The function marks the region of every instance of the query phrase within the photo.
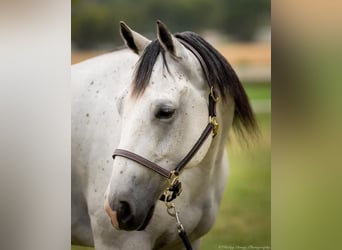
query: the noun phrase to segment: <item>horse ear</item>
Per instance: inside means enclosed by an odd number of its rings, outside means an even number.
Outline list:
[[[144,50],[148,45],[151,41],[145,37],[138,33],[134,31],[126,24],[122,21],[120,23],[120,32],[121,36],[125,43],[127,47],[131,49],[135,54],[141,55]]]
[[[159,19],[157,22],[157,33],[158,39],[160,43],[164,48],[167,51],[173,56],[179,59],[183,59],[187,57],[187,52],[185,48],[168,30],[168,29],[165,24],[163,24]]]

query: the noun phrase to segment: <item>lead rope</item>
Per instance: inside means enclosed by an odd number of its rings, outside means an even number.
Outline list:
[[[182,191],[181,188],[180,181],[178,180],[179,176],[179,172],[175,170],[171,171],[170,176],[168,180],[168,188],[166,188],[163,194],[164,198],[164,203],[167,209],[167,212],[170,216],[175,218],[176,220],[178,234],[182,241],[186,249],[187,250],[192,250],[191,242],[190,241],[181,222],[180,223],[179,213],[175,206],[175,202],[170,202],[177,197],[180,193]],[[175,194],[174,189],[172,189],[176,187],[177,187],[177,194]]]
[[[192,250],[192,248],[191,243],[179,218],[179,213],[176,208],[174,203],[165,202],[165,204],[167,208],[167,212],[170,216],[175,218],[176,219],[177,227],[178,234],[182,241],[186,249],[187,250]]]

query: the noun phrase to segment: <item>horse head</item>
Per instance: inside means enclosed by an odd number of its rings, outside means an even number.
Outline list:
[[[168,172],[175,168],[188,152],[192,150],[194,146],[203,133],[204,128],[214,129],[221,137],[222,127],[218,127],[207,121],[215,111],[210,111],[210,95],[215,103],[218,94],[224,100],[226,108],[225,118],[218,116],[218,121],[224,125],[233,123],[234,113],[238,123],[248,128],[254,126],[254,119],[245,93],[233,70],[223,57],[199,36],[190,32],[174,35],[170,33],[165,25],[158,20],[157,25],[157,40],[151,41],[129,28],[125,23],[121,22],[121,35],[128,48],[140,56],[131,83],[117,103],[118,112],[121,116],[121,136],[118,148],[122,149],[130,154],[138,155],[142,160],[137,162],[136,157],[124,156],[116,154],[110,179],[105,196],[105,209],[111,220],[113,226],[118,229],[129,230],[143,230],[148,224],[152,216],[156,203],[163,193],[168,184],[168,179],[148,168],[142,166],[144,159],[163,168]],[[215,138],[206,135],[201,144],[181,171],[185,171],[201,163],[207,155]],[[197,44],[197,48],[189,49],[191,39]],[[204,57],[208,57],[207,62],[203,63]],[[222,123],[222,119],[229,120]],[[213,88],[217,89],[214,95]],[[231,82],[229,86],[226,82]]]

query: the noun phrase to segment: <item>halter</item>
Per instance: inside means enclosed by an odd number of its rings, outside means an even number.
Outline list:
[[[179,220],[178,213],[175,207],[174,203],[169,203],[178,196],[179,196],[182,190],[180,181],[179,180],[179,176],[181,172],[199,150],[207,138],[211,133],[214,138],[218,132],[218,124],[216,116],[216,104],[219,99],[216,94],[214,87],[210,80],[208,69],[202,57],[192,46],[182,39],[178,38],[179,41],[189,50],[194,54],[200,63],[210,89],[208,109],[209,117],[207,125],[194,145],[181,161],[176,166],[173,170],[170,171],[147,159],[135,153],[122,149],[116,149],[113,154],[113,159],[117,156],[123,157],[139,163],[141,165],[154,171],[160,175],[168,179],[168,186],[160,197],[159,199],[165,202],[169,214],[177,219],[178,233],[187,249],[192,249],[184,229]]]

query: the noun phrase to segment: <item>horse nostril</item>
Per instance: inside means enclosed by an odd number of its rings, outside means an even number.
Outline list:
[[[132,213],[131,208],[128,202],[124,201],[120,201],[120,203],[118,211],[118,219],[120,224],[126,224],[130,222],[130,221],[134,219],[134,217]]]

